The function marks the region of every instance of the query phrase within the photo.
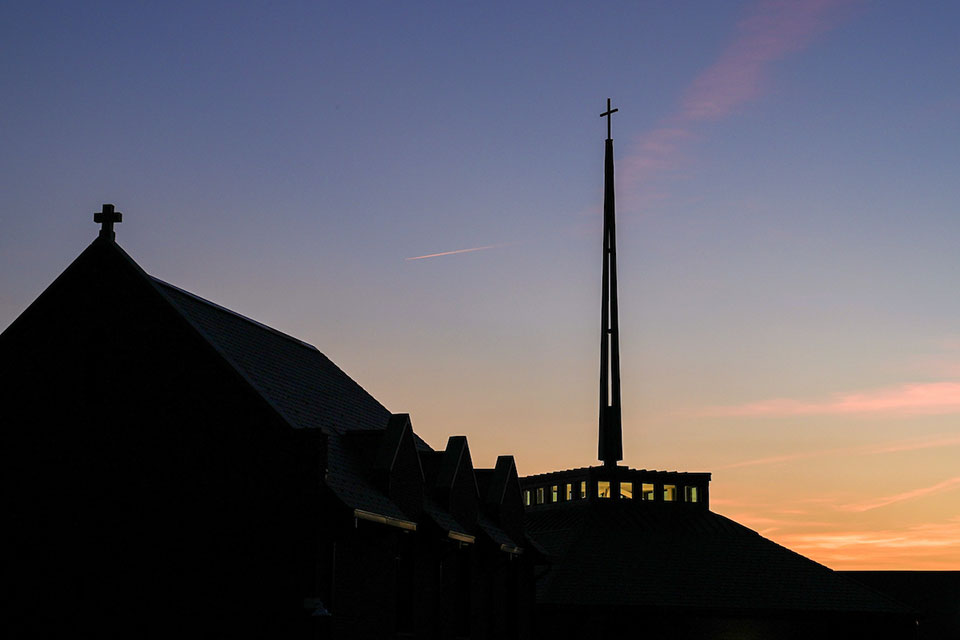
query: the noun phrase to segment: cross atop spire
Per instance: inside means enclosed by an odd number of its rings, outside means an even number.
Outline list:
[[[607,111],[601,114],[600,117],[607,117],[607,139],[610,140],[612,139],[611,130],[611,117],[613,113],[618,112],[618,108],[611,109],[611,100],[609,97],[607,100]]]
[[[115,210],[114,204],[102,204],[102,211],[94,213],[94,221],[102,225],[98,237],[113,241],[115,240],[114,223],[118,223],[122,222],[122,213]]]

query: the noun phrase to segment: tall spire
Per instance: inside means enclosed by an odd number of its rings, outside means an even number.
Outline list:
[[[611,100],[607,99],[607,111],[600,115],[607,118],[607,138],[605,142],[604,222],[603,233],[602,308],[602,326],[600,364],[599,442],[598,457],[607,466],[615,466],[622,458],[622,437],[617,286],[613,142],[611,134],[611,115],[619,110],[611,108]]]

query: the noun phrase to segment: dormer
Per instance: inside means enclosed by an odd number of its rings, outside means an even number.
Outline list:
[[[493,519],[496,524],[512,537],[519,540],[523,534],[523,520],[524,514],[520,481],[513,456],[504,455],[497,458],[496,465],[489,477],[482,497],[484,509]]]
[[[378,486],[398,507],[411,517],[416,517],[423,509],[424,474],[414,437],[409,414],[392,414],[388,421],[387,427],[383,432],[373,462],[373,469]]]
[[[479,513],[479,493],[466,436],[451,436],[441,457],[435,483],[435,494],[442,507],[464,527],[471,528],[476,524]]]

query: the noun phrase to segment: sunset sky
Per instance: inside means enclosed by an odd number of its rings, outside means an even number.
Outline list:
[[[0,327],[8,326],[96,235],[93,212],[108,201],[124,213],[117,240],[149,273],[314,344],[393,412],[410,412],[416,431],[440,449],[450,434],[468,435],[475,466],[493,466],[497,454],[515,454],[523,475],[596,463],[604,120],[607,97],[621,110],[612,118],[616,153],[625,464],[638,468],[713,472],[712,508],[795,550],[835,569],[960,569],[960,3],[832,0],[715,2],[55,2],[9,0],[0,7]]]

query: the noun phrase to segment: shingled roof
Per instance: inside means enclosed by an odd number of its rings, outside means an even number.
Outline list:
[[[555,562],[538,581],[537,598],[538,604],[570,606],[616,606],[646,608],[680,608],[703,611],[804,611],[908,614],[910,609],[773,542],[734,521],[705,509],[683,509],[671,504],[654,504],[630,501],[612,501],[608,503],[570,503],[566,508],[527,512],[527,534],[552,556]]]
[[[296,428],[319,428],[337,434],[356,429],[384,429],[391,413],[315,347],[160,280],[151,278],[160,291],[203,336],[268,400],[290,425]]]

